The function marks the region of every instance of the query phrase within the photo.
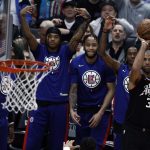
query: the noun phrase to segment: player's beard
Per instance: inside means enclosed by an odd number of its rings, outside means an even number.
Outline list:
[[[97,51],[93,52],[93,55],[89,55],[87,51],[85,49],[85,53],[86,57],[90,59],[95,58],[96,55],[97,57]]]

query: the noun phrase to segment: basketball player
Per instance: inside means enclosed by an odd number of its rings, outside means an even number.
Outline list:
[[[108,32],[111,28],[112,30],[113,24],[111,18],[105,19],[104,30],[102,34],[100,46],[101,46],[99,50],[102,58],[109,67],[113,69],[117,76],[117,81],[114,99],[114,113],[113,120],[114,138],[114,149],[117,150],[121,150],[121,142],[123,129],[123,125],[127,108],[128,107],[129,97],[128,85],[129,81],[129,73],[131,69],[133,63],[138,50],[138,47],[132,46],[127,49],[127,51],[126,62],[122,64],[114,59],[109,55],[106,53],[107,35],[107,30]]]
[[[89,137],[89,136],[93,137],[96,141],[96,150],[103,149],[107,135],[110,123],[110,117],[111,115],[110,106],[114,93],[114,87],[115,77],[113,73],[99,57],[97,53],[98,47],[98,41],[95,35],[88,34],[84,38],[83,42],[83,46],[85,51],[85,54],[79,56],[74,59],[71,64],[71,85],[69,98],[70,102],[70,110],[71,116],[74,122],[77,123],[76,134],[76,141],[78,145],[84,137]],[[75,110],[77,102],[77,113]]]
[[[45,129],[48,129],[49,135],[48,145],[49,145],[48,149],[53,150],[62,150],[63,145],[63,141],[67,138],[67,132],[68,116],[67,118],[68,110],[68,104],[69,82],[69,74],[68,69],[70,60],[75,52],[76,47],[83,34],[87,27],[90,19],[88,12],[84,9],[78,9],[76,10],[78,14],[84,16],[85,20],[79,30],[70,41],[68,44],[61,44],[61,33],[59,29],[55,27],[52,27],[47,30],[46,37],[46,43],[44,46],[38,43],[36,39],[30,31],[28,24],[26,23],[25,16],[28,12],[32,14],[32,7],[30,6],[21,10],[21,17],[22,27],[25,35],[36,60],[45,62],[51,65],[51,71],[43,80],[39,85],[37,91],[36,97],[37,99],[38,109],[32,112],[29,123],[29,127],[27,130],[23,149],[30,150],[34,150],[32,149],[39,150],[41,147],[41,145],[44,134]]]
[[[123,133],[123,146],[122,150],[149,150],[150,148],[150,97],[150,50],[146,50],[150,47],[150,41],[146,41],[142,39],[141,40],[141,46],[139,51],[134,61],[129,78],[129,89],[130,99],[127,112],[126,115],[125,122],[124,127],[125,125],[125,129]]]

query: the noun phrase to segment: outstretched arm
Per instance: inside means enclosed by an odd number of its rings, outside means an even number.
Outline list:
[[[32,50],[36,50],[38,45],[38,43],[35,37],[31,32],[28,24],[26,21],[26,18],[25,17],[27,13],[32,13],[33,9],[33,6],[27,6],[20,11],[21,20],[21,24],[23,31],[24,34],[28,42],[31,49]]]
[[[71,39],[69,43],[70,50],[73,52],[75,52],[78,44],[79,43],[87,28],[89,24],[91,17],[85,8],[77,8],[76,10],[78,15],[82,16],[84,18],[84,22],[79,26],[75,34]]]
[[[113,24],[113,18],[111,17],[109,17],[105,19],[105,22],[104,27],[102,33],[102,35],[100,41],[99,52],[102,58],[108,66],[114,70],[115,72],[116,73],[117,73],[120,66],[120,63],[114,59],[109,55],[106,53],[107,41],[107,33],[108,33],[111,28],[112,30]]]
[[[139,51],[135,58],[131,71],[129,81],[129,89],[133,89],[136,85],[140,79],[141,77],[141,69],[143,64],[145,52],[149,44],[148,42],[143,39],[139,39],[141,40],[141,46]]]

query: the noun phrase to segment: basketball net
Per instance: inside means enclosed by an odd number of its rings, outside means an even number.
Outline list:
[[[38,106],[37,107],[36,98],[36,91],[39,84],[42,80],[49,72],[49,65],[46,64],[41,62],[34,61],[14,60],[7,60],[9,61],[4,61],[0,62],[1,80],[1,92],[6,95],[6,100],[3,104],[2,102],[3,108],[4,108],[8,110],[10,112],[12,111],[16,113],[20,112],[23,113],[26,111],[36,110]]]

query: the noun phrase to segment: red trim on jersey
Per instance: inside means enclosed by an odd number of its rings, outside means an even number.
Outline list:
[[[112,115],[110,115],[108,126],[106,132],[103,143],[103,149],[105,146],[106,142],[109,135],[112,124]]]
[[[23,150],[26,150],[26,146],[28,133],[29,126],[30,122],[30,118],[29,117],[28,122],[26,128],[26,130],[23,144]]]
[[[111,106],[112,111],[112,115],[114,115],[115,102],[115,95],[112,99]]]

